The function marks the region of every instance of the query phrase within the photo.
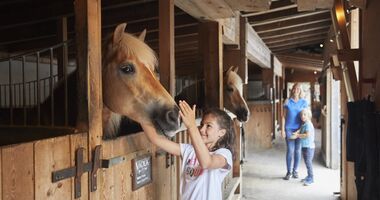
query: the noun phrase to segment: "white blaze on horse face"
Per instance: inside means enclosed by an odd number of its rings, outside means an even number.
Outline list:
[[[153,50],[142,41],[145,34],[145,30],[138,38],[124,32],[126,24],[121,24],[116,28],[111,41],[114,44],[106,46],[109,48],[106,56],[104,60],[107,65],[103,67],[103,100],[107,107],[113,112],[123,115],[140,123],[145,123],[150,122],[154,124],[159,124],[160,128],[165,131],[176,131],[179,127],[179,115],[177,106],[174,100],[168,93],[153,74],[154,68],[157,64],[157,59]],[[156,123],[152,115],[152,105],[154,105],[154,113],[159,113],[165,118]]]
[[[232,112],[237,116],[238,120],[244,122],[248,120],[249,113],[249,109],[246,102],[245,101],[242,94],[243,94],[242,89],[243,91],[243,85],[242,81],[240,77],[236,72],[237,68],[233,69],[233,67],[229,67],[231,68],[226,72],[226,76],[224,82],[226,88],[224,92],[225,98],[226,98],[225,103],[225,107]]]

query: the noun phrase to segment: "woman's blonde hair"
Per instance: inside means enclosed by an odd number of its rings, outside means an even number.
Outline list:
[[[298,97],[300,98],[304,98],[304,92],[303,91],[300,83],[296,82],[297,83],[294,83],[293,87],[292,87],[290,96],[291,98],[294,94],[294,91],[295,87],[299,87],[300,88],[300,92]]]

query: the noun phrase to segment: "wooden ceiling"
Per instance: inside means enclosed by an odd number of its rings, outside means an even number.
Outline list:
[[[282,55],[291,54],[301,49],[315,53],[322,53],[318,45],[326,39],[331,23],[330,10],[325,8],[331,7],[332,0],[298,0],[296,4],[290,0],[175,0],[175,4],[183,9],[175,8],[175,48],[177,66],[191,66],[200,61],[198,50],[198,29],[199,21],[206,19],[212,20],[240,15],[247,17],[249,23],[273,53]],[[74,39],[74,0],[1,0],[0,5],[0,49],[1,55],[10,55],[47,47],[58,43],[61,29],[58,25],[64,16],[67,20],[67,39]],[[102,0],[102,32],[103,36],[111,32],[117,24],[127,22],[127,32],[138,34],[145,28],[147,29],[146,42],[158,53],[158,0]]]
[[[311,0],[309,2],[301,1],[297,4],[289,0],[281,0],[272,2],[269,10],[260,12],[245,12],[241,15],[247,17],[249,23],[262,39],[274,54],[295,52],[302,47],[306,50],[309,46],[309,50],[317,54],[321,49],[318,50],[318,45],[324,42],[327,37],[327,34],[331,25],[331,20],[330,9],[317,9],[315,2]],[[332,7],[328,5],[321,5],[320,3],[319,7]],[[301,10],[308,10],[306,11],[299,11]]]

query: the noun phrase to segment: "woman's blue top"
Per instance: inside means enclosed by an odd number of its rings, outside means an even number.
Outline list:
[[[284,104],[284,109],[288,110],[287,111],[286,119],[285,120],[285,124],[286,136],[289,137],[290,137],[291,132],[295,131],[295,130],[299,129],[302,123],[300,115],[300,112],[304,109],[308,107],[308,104],[306,100],[302,98],[301,98],[296,102],[291,98],[289,98]]]

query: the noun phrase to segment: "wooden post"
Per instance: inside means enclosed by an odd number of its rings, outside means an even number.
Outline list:
[[[88,130],[88,157],[90,161],[92,158],[92,152],[96,146],[101,144],[102,132],[102,111],[103,103],[102,99],[101,56],[101,5],[100,1],[94,0],[76,0],[74,4],[75,6],[75,23],[77,47],[78,93],[78,115],[77,128],[81,131]],[[99,189],[94,192],[89,191],[90,199],[100,199],[100,194]],[[99,185],[101,176],[98,176],[97,185]],[[92,185],[90,181],[88,185]]]
[[[223,61],[222,30],[221,25],[217,22],[205,22],[201,23],[199,33],[200,38],[199,38],[201,54],[203,57],[203,62],[205,85],[205,103],[206,107],[216,107],[223,108]]]
[[[240,36],[239,38],[240,42],[240,64],[238,73],[241,77],[243,81],[243,84],[248,84],[248,70],[247,51],[247,38],[246,34],[247,18],[245,17],[240,17],[240,23],[239,27],[240,31],[239,30]]]
[[[159,64],[161,77],[160,75],[160,81],[164,87],[165,87],[173,97],[175,94],[175,77],[174,42],[174,0],[160,0],[159,3]]]
[[[174,0],[160,0],[159,3],[159,59],[160,81],[169,93],[173,96],[175,96],[175,68],[174,29]],[[177,199],[177,192],[176,188],[177,182],[176,169],[177,169],[175,165],[170,165],[168,168],[162,164],[158,163],[158,169],[161,173],[158,174],[157,180],[165,180],[164,184],[156,182],[157,194],[156,198],[169,199]],[[156,159],[161,161],[162,159]]]

